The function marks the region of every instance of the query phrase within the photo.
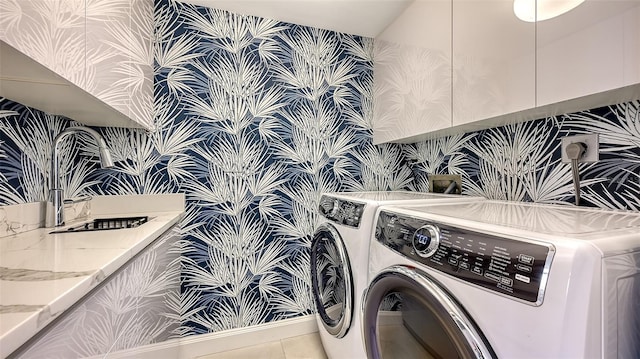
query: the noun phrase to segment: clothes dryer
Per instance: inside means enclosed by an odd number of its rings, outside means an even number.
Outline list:
[[[329,358],[340,358],[357,359],[366,357],[360,329],[361,296],[367,284],[367,276],[369,248],[376,210],[380,205],[389,204],[450,203],[482,200],[482,197],[474,197],[402,191],[381,192],[328,193],[323,195],[319,207],[319,212],[324,222],[317,227],[311,246],[311,264],[313,295],[317,311],[317,318],[321,340]]]
[[[496,358],[640,358],[640,214],[569,206],[553,206],[510,202],[484,201],[471,203],[404,207],[386,206],[379,209],[376,220],[375,238],[371,241],[369,283],[364,295],[362,320],[365,349],[369,358],[422,358],[427,357]]]

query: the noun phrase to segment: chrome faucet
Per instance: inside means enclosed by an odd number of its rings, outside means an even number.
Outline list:
[[[110,152],[103,137],[99,133],[92,129],[85,127],[69,127],[57,135],[53,142],[52,151],[50,181],[50,188],[49,199],[52,204],[54,213],[54,226],[60,226],[64,225],[64,194],[61,186],[59,174],[59,145],[64,139],[72,134],[79,132],[86,132],[94,138],[98,146],[101,165],[102,168],[109,168],[114,166]]]

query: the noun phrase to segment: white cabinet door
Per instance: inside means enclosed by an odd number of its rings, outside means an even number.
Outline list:
[[[381,143],[395,141],[414,142],[420,135],[446,128],[451,127],[451,0],[420,0],[413,3],[380,35],[375,39],[374,54],[374,122],[373,143]]]
[[[154,120],[153,109],[154,95],[153,91],[154,73],[154,57],[153,52],[154,30],[154,0],[131,0],[131,25],[130,29],[131,39],[130,63],[132,69],[130,73],[129,90],[131,100],[130,109],[131,118],[143,126],[148,129],[154,129]]]
[[[85,89],[90,93],[105,103],[129,117],[130,98],[127,87],[128,74],[124,71],[124,65],[128,64],[130,60],[128,52],[131,39],[130,32],[130,0],[87,0],[87,71],[89,80]]]
[[[0,39],[72,83],[80,87],[85,86],[85,0],[51,0],[43,1],[0,0]]]
[[[515,16],[513,8],[513,0],[453,0],[453,126],[465,124],[530,109],[535,108],[535,47],[536,29],[535,24],[522,21]]]
[[[153,61],[152,52],[153,26],[153,0],[0,0],[0,59],[3,63],[0,73],[0,95],[50,113],[66,116],[88,125],[101,126],[153,128]]]
[[[538,107],[616,89],[626,86],[640,83],[640,0],[587,0],[576,8],[560,16],[537,23],[537,89]]]
[[[153,79],[151,47],[153,28],[153,2],[149,0],[87,0],[87,67],[88,81],[86,90],[110,106],[147,128],[152,128],[152,85]]]

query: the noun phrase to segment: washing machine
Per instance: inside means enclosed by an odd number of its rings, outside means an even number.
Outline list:
[[[322,343],[329,358],[343,358],[354,359],[366,357],[360,330],[360,311],[362,294],[367,285],[367,279],[369,248],[376,210],[380,206],[386,204],[450,203],[483,200],[481,197],[400,191],[368,192],[330,193],[322,195],[318,213],[323,217],[323,222],[316,229],[311,247],[311,267],[313,296],[317,311],[317,320]]]
[[[539,205],[513,202],[486,201],[458,204],[380,207],[376,219],[374,238],[370,245],[369,280],[362,304],[362,321],[365,350],[370,358],[640,358],[640,213],[635,213],[565,206]]]

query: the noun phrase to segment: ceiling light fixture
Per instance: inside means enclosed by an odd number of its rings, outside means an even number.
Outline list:
[[[543,21],[563,14],[573,9],[585,1],[586,0],[514,0],[513,9],[516,16],[521,20],[527,22]],[[537,7],[537,13],[536,10],[536,5]]]

